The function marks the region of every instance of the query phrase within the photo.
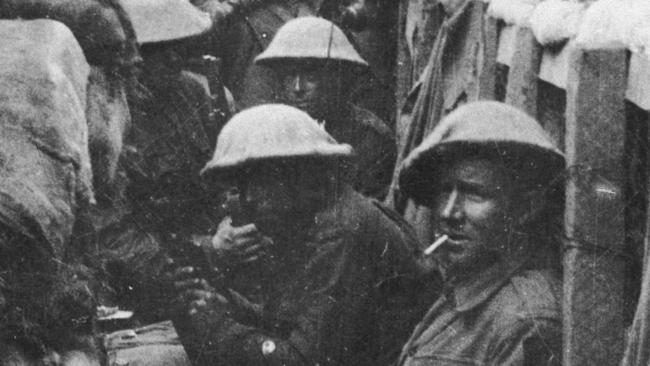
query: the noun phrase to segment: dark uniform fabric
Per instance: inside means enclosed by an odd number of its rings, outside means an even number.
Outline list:
[[[495,265],[475,276],[473,281],[446,292],[431,308],[415,329],[410,339],[404,347],[398,365],[408,366],[441,365],[561,365],[562,328],[560,303],[561,293],[561,283],[557,275],[545,270],[522,270],[521,264]]]
[[[120,165],[121,195],[114,201],[110,209],[99,212],[95,220],[99,264],[108,274],[108,280],[122,307],[138,310],[140,315],[153,317],[149,321],[161,320],[160,315],[168,304],[157,278],[165,265],[170,249],[189,239],[194,233],[207,233],[219,218],[213,217],[207,188],[200,180],[199,171],[210,158],[215,142],[215,127],[208,117],[210,107],[208,97],[202,85],[184,72],[157,85],[146,85],[151,95],[130,104],[134,122],[127,137]]]
[[[429,284],[427,288],[415,286],[415,244],[412,236],[393,220],[376,204],[347,187],[334,206],[316,216],[315,224],[303,236],[276,243],[278,261],[268,274],[266,302],[260,306],[237,307],[235,311],[216,310],[195,321],[193,327],[187,329],[177,326],[183,342],[195,364],[262,365],[373,365],[388,364],[396,358],[410,328],[423,312],[424,307],[417,307],[435,287]],[[275,350],[266,356],[262,352],[263,343],[274,342]]]
[[[355,190],[369,197],[383,199],[387,194],[391,181],[396,158],[396,144],[394,134],[385,122],[370,111],[351,104],[348,117],[337,123],[338,128],[328,128],[326,123],[326,130],[340,143],[350,144],[355,149],[357,165],[353,174],[353,186]]]
[[[267,48],[278,29],[288,21],[299,16],[317,15],[307,4],[298,1],[276,0],[257,9],[239,21],[230,26],[223,37],[221,48],[218,52],[223,58],[223,65],[224,83],[232,93],[239,110],[260,104],[276,102],[275,89],[277,83],[272,70],[267,67],[254,64],[255,57]]]
[[[127,138],[127,150],[122,163],[128,177],[127,197],[133,202],[134,210],[154,226],[172,232],[182,231],[194,226],[196,213],[206,201],[206,191],[198,173],[205,163],[210,159],[213,148],[216,143],[216,126],[209,120],[210,102],[203,86],[191,77],[183,72],[166,84],[149,87],[153,97],[132,109],[133,125]]]

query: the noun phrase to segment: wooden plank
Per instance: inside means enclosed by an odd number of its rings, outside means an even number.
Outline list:
[[[644,233],[637,233],[643,236],[645,240],[636,240],[636,232],[633,227],[632,235],[628,234],[628,240],[633,240],[631,251],[637,260],[643,260],[641,264],[643,269],[640,284],[636,281],[639,272],[632,273],[636,276],[628,276],[628,288],[641,291],[627,295],[628,301],[638,297],[633,323],[628,332],[629,336],[625,351],[625,356],[620,366],[631,366],[648,365],[650,361],[650,266],[650,216],[650,201],[648,201],[650,184],[650,169],[648,157],[648,148],[650,144],[650,138],[648,134],[649,114],[631,103],[628,103],[628,121],[633,127],[628,129],[628,137],[635,142],[634,150],[629,155],[635,163],[630,166],[630,180],[636,183],[636,187],[633,187],[629,201],[633,210],[640,208],[635,206],[645,205],[645,211],[636,213],[631,212],[631,220],[633,225],[637,226],[641,220],[645,221]],[[632,268],[633,271],[639,268]]]
[[[479,73],[479,99],[494,100],[496,99],[496,69],[498,49],[498,24],[496,19],[488,16],[486,11],[488,4],[484,2],[484,39],[483,37],[484,46],[482,64]]]
[[[538,85],[537,81],[541,59],[541,47],[537,42],[531,30],[527,28],[517,28],[514,43],[514,51],[508,75],[508,81],[505,102],[518,108],[533,116],[537,116],[537,105]]]
[[[567,184],[567,198],[565,218],[566,231],[568,238],[564,259],[564,366],[591,365],[617,365],[621,359],[624,339],[623,318],[623,299],[625,260],[616,253],[623,251],[625,238],[624,215],[624,185],[625,181],[624,156],[625,125],[624,99],[626,68],[624,51],[576,51],[571,56],[567,89],[566,128],[565,142],[567,159],[570,167],[570,177]]]
[[[402,106],[412,85],[412,63],[406,39],[407,35],[405,31],[407,12],[409,1],[407,0],[400,0],[397,24],[397,45],[395,69],[395,85],[396,115],[399,116],[401,111]]]

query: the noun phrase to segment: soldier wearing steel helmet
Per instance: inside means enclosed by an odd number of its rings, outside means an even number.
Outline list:
[[[193,234],[208,230],[212,225],[212,211],[206,202],[206,191],[199,178],[198,172],[210,158],[216,138],[216,122],[209,118],[210,101],[205,89],[195,76],[183,70],[188,41],[209,31],[212,24],[209,15],[192,6],[187,0],[123,0],[122,4],[131,20],[143,58],[138,75],[139,91],[129,94],[129,106],[132,122],[126,135],[118,172],[118,187],[112,199],[97,210],[93,234],[86,236],[94,241],[87,248],[97,248],[95,256],[110,292],[106,303],[119,305],[123,308],[135,311],[139,321],[150,322],[163,320],[167,300],[161,290],[160,274],[169,259],[169,252]]]
[[[218,283],[203,279],[192,279],[198,271],[194,268],[183,268],[178,271],[176,286],[182,290],[178,300],[180,311],[174,321],[186,348],[196,364],[286,365],[364,365],[387,364],[396,357],[409,325],[418,315],[412,302],[419,300],[411,283],[415,272],[415,245],[409,232],[390,212],[354,191],[341,179],[340,162],[352,157],[351,145],[338,143],[304,112],[286,105],[260,105],[246,110],[234,116],[220,133],[214,157],[203,170],[203,175],[211,181],[229,181],[240,189],[242,207],[250,223],[239,231],[222,229],[215,239],[229,245],[245,247],[249,254],[265,249],[265,255],[247,270],[219,261],[213,263],[227,276]],[[261,278],[264,294],[255,305],[235,290],[228,274],[236,278]],[[248,277],[256,272],[258,277]]]
[[[515,108],[496,102],[477,102],[461,107],[446,117],[405,161],[399,182],[402,191],[418,203],[431,207],[435,227],[440,239],[425,252],[431,255],[422,259],[426,264],[441,270],[444,280],[444,295],[436,301],[415,329],[403,349],[398,365],[560,365],[562,336],[560,299],[561,293],[559,244],[561,240],[561,215],[563,204],[562,179],[565,159],[535,120]]]
[[[240,110],[245,108],[264,103],[273,103],[273,88],[274,84],[273,75],[269,70],[254,64],[255,57],[266,49],[279,28],[288,21],[298,17],[319,15],[321,0],[192,0],[196,6],[211,14],[215,22],[215,30],[212,35],[212,43],[210,52],[220,57],[223,61],[223,72],[225,84],[233,94],[237,106]]]
[[[278,97],[281,102],[297,107],[307,112],[314,118],[324,123],[325,128],[337,141],[352,145],[358,156],[357,165],[354,171],[353,187],[364,195],[380,199],[384,197],[390,183],[396,156],[396,148],[394,135],[388,125],[371,112],[351,103],[350,98],[356,74],[369,66],[356,51],[343,32],[331,22],[321,18],[304,17],[287,22],[278,32],[267,49],[255,59],[257,64],[270,67],[278,77]]]

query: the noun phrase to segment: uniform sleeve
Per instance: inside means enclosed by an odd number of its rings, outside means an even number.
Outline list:
[[[402,346],[406,343],[416,324],[439,295],[441,286],[441,279],[435,274],[425,277],[419,275],[415,259],[418,252],[418,242],[408,224],[396,213],[376,201],[375,205],[383,212],[379,222],[376,227],[382,244],[378,262],[379,278],[382,282],[377,286],[379,293],[379,303],[376,310],[377,323],[379,327],[378,340],[380,351],[378,355],[380,364],[388,365],[398,359]]]
[[[556,319],[544,318],[532,318],[518,322],[498,344],[493,358],[489,364],[491,365],[516,366],[561,366],[562,329],[560,321]]]
[[[372,157],[361,164],[358,171],[358,175],[357,179],[358,185],[357,189],[366,196],[382,200],[386,197],[392,179],[393,171],[396,159],[396,153],[395,140],[388,135],[374,132],[372,138],[368,137],[363,143],[369,146],[356,146],[361,151],[367,151]]]
[[[211,310],[191,318],[182,316],[174,319],[174,325],[178,332],[182,343],[187,352],[192,364],[239,365],[261,366],[272,365],[284,365],[288,366],[308,364],[302,353],[293,342],[294,334],[281,334],[287,331],[282,329],[283,325],[273,319],[264,319],[260,318],[255,322],[247,324],[236,319],[229,313],[217,307]]]

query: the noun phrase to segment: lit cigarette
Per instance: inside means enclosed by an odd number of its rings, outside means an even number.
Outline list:
[[[440,237],[432,243],[429,247],[424,250],[424,255],[426,256],[430,255],[439,247],[443,244],[449,239],[448,235],[443,235]]]

